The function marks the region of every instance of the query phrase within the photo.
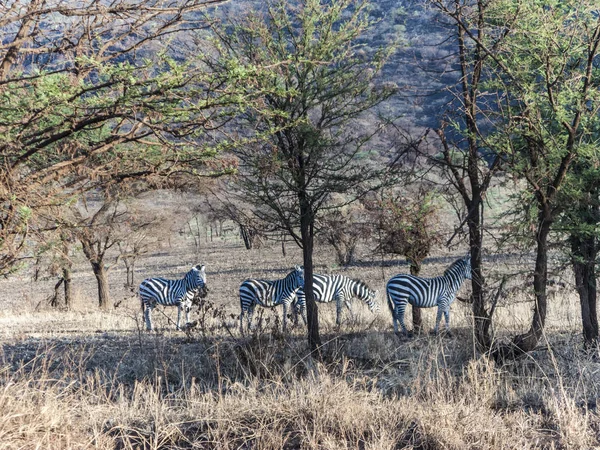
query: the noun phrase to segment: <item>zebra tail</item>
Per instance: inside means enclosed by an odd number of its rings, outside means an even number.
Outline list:
[[[392,313],[393,315],[394,311],[394,305],[392,299],[391,299],[389,291],[386,288],[386,293],[387,303],[388,307]]]

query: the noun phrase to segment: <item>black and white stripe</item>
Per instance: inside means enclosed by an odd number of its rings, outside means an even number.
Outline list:
[[[303,287],[304,281],[304,269],[297,265],[294,270],[288,274],[285,278],[277,280],[268,280],[246,279],[240,286],[239,292],[241,309],[240,320],[240,329],[243,334],[243,318],[246,313],[247,317],[248,329],[251,330],[251,321],[254,308],[257,304],[264,307],[274,307],[278,305],[283,305],[284,310],[283,319],[283,330],[286,331],[287,309],[295,298],[297,289]]]
[[[176,328],[180,330],[180,322],[182,309],[185,309],[186,319],[186,324],[189,324],[189,314],[194,296],[205,297],[207,293],[205,268],[204,264],[195,266],[185,275],[183,279],[173,280],[162,278],[150,278],[146,279],[140,284],[139,291],[147,330],[152,330],[151,311],[159,304],[165,306],[178,306],[178,311]]]
[[[350,302],[354,296],[365,302],[373,313],[378,312],[380,308],[379,303],[376,299],[379,291],[372,290],[364,281],[349,278],[343,275],[321,275],[315,274],[313,280],[313,288],[316,301],[326,303],[336,301],[336,324],[339,326],[341,322],[341,316],[342,304],[345,304],[349,311],[351,311]],[[296,314],[300,314],[306,324],[306,303],[304,290],[300,289],[297,293],[296,310]]]
[[[442,314],[445,316],[446,327],[449,331],[449,315],[450,305],[454,300],[457,292],[465,279],[471,279],[471,270],[470,257],[457,260],[445,271],[443,276],[432,278],[423,278],[405,274],[396,275],[388,281],[386,290],[387,294],[388,305],[392,313],[394,330],[398,334],[398,320],[404,334],[408,335],[404,322],[404,315],[407,303],[420,308],[438,307],[434,333],[438,332]]]

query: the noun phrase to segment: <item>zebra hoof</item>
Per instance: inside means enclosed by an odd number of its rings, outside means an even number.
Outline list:
[[[413,336],[412,332],[401,332],[397,331],[399,332],[395,332],[395,334],[400,340],[411,339]]]

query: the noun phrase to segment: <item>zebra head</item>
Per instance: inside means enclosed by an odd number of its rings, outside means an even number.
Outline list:
[[[205,265],[197,265],[193,266],[186,276],[187,286],[191,289],[197,290],[196,295],[202,298],[206,297],[208,292],[208,288],[206,285],[206,280]]]
[[[444,276],[451,277],[455,279],[459,278],[461,281],[465,279],[471,279],[471,269],[470,256],[459,259],[453,262],[444,272]]]
[[[378,313],[380,310],[379,294],[379,290],[371,291],[370,289],[367,302],[370,310],[373,313]]]
[[[303,288],[304,286],[304,270],[302,266],[295,266],[294,271],[287,276],[292,275],[294,280],[294,286],[298,288]]]
[[[468,256],[461,261],[464,261],[464,274],[466,279],[472,279],[471,264],[471,258],[472,257]]]

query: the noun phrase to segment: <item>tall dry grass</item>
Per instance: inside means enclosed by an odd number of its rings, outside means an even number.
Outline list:
[[[188,262],[208,263],[211,307],[192,317],[199,325],[187,334],[174,331],[175,309],[155,310],[154,317],[159,333],[144,333],[138,299],[125,297],[118,308],[100,313],[92,300],[93,280],[80,272],[75,311],[51,311],[43,306],[45,284],[13,280],[0,285],[2,297],[16,309],[4,308],[0,314],[0,449],[401,449],[588,449],[600,446],[600,423],[595,405],[600,394],[600,355],[582,352],[577,298],[571,290],[553,293],[548,313],[547,332],[538,349],[523,359],[500,368],[476,351],[471,330],[471,308],[457,301],[452,307],[453,336],[420,335],[410,340],[398,340],[391,331],[391,319],[385,305],[376,317],[356,301],[352,314],[344,309],[342,328],[336,328],[334,305],[319,305],[323,350],[320,362],[309,354],[301,326],[284,335],[280,332],[280,311],[259,310],[260,323],[253,335],[241,337],[237,329],[237,285],[248,276],[276,278],[298,262],[299,252],[290,248],[285,257],[268,248],[247,253],[239,247],[223,245],[207,248],[204,257],[172,262],[168,274],[159,258],[152,260],[156,267],[139,274],[139,280],[148,275],[181,276]],[[519,285],[528,282],[525,277],[511,281],[517,288],[499,302],[494,321],[498,341],[527,329],[531,315],[531,299]],[[385,280],[407,267],[368,265],[339,269],[322,254],[318,273],[341,273],[365,279],[375,288],[384,289]],[[450,263],[447,258],[424,267],[424,276],[439,274]],[[425,328],[432,328],[435,310],[424,311]],[[498,263],[498,273],[508,271]]]
[[[275,330],[276,321],[269,322],[250,336],[240,337],[227,325],[206,321],[210,334],[195,330],[187,336],[168,330],[154,334],[132,331],[92,332],[97,319],[90,319],[90,330],[69,335],[59,330],[46,336],[16,335],[10,340],[5,338],[0,363],[0,449],[88,449],[234,449],[245,448],[268,449],[402,449],[588,449],[600,445],[600,427],[595,402],[600,392],[599,364],[593,357],[580,351],[575,333],[551,333],[546,344],[529,357],[502,368],[474,352],[469,328],[455,329],[453,336],[437,337],[425,335],[401,342],[389,330],[387,320],[376,321],[366,312],[362,322],[356,318],[341,330],[324,325],[323,359],[319,362],[308,353],[302,332],[298,328],[286,336]],[[43,316],[35,318],[38,330],[43,328]]]

